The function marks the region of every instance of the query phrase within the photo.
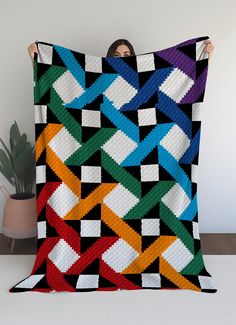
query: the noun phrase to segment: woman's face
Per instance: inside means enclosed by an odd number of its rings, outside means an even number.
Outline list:
[[[114,54],[115,58],[116,57],[130,56],[130,51],[128,46],[124,44],[120,45],[119,45],[116,50]]]

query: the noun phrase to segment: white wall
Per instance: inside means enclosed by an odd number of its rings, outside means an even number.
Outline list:
[[[236,2],[232,0],[217,1],[189,0],[179,1],[161,0],[121,0],[115,1],[107,0],[91,1],[69,0],[65,1],[53,0],[38,0],[0,1],[0,38],[1,42],[0,61],[1,68],[0,79],[1,100],[0,109],[0,135],[8,144],[9,129],[15,118],[21,130],[27,132],[31,141],[34,142],[33,85],[32,65],[27,50],[27,46],[36,40],[46,41],[74,49],[88,54],[104,56],[110,44],[117,38],[127,38],[134,46],[137,54],[152,51],[156,51],[171,46],[188,39],[200,36],[209,36],[215,47],[212,59],[210,60],[205,100],[202,107],[202,122],[199,163],[198,201],[199,209],[199,222],[200,232],[236,232],[236,210],[235,206],[236,198],[236,129],[235,125],[236,115],[236,71],[235,66],[236,44],[235,40],[236,24],[234,17],[236,10]],[[0,225],[5,200],[0,192]],[[0,184],[4,184],[10,192],[14,190],[0,174]]]

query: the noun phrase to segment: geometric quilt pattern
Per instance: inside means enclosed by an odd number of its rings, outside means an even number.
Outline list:
[[[208,35],[191,39],[162,50],[125,57],[99,57],[86,54],[62,46],[36,40],[38,51],[34,56],[34,102],[36,159],[37,237],[37,252],[31,274],[10,288],[10,292],[36,291],[43,292],[67,291],[72,292],[150,289],[185,289],[213,293],[217,291],[214,280],[205,267],[199,234],[197,192],[199,152],[201,121],[201,106],[204,99],[208,69],[208,54],[203,51]]]

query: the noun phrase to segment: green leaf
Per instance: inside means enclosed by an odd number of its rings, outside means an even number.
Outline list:
[[[24,134],[22,134],[21,139],[22,143],[26,143],[27,141],[27,136],[24,132]]]
[[[11,126],[10,131],[10,136],[12,147],[12,152],[15,157],[19,155],[22,149],[21,142],[21,138],[18,126],[15,120],[15,123]]]
[[[1,142],[8,155],[12,165],[13,162],[12,159],[12,157],[13,159],[12,154],[5,144],[1,138],[0,137],[0,142]]]
[[[14,182],[5,171],[0,164],[0,171],[7,180],[14,186],[15,186],[15,183]]]
[[[8,180],[11,184],[11,179],[13,178],[14,174],[12,167],[11,162],[9,158],[5,152],[4,150],[0,149],[0,161],[1,171],[3,174]]]
[[[19,180],[24,181],[27,179],[28,179],[28,175],[31,174],[32,170],[33,169],[35,164],[35,160],[32,154],[31,147],[29,150],[21,152],[21,154],[16,157],[14,161],[14,169],[17,176]]]

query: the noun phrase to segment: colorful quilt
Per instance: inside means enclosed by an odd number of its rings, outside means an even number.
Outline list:
[[[55,292],[62,291],[73,292],[150,289],[185,289],[213,293],[217,291],[214,280],[205,267],[199,234],[197,190],[200,135],[201,125],[201,106],[204,99],[208,69],[208,53],[203,51],[208,35],[191,39],[161,50],[127,57],[102,57],[85,54],[62,46],[36,40],[38,51],[34,57],[34,104],[35,126],[37,222],[37,253],[31,274],[10,288],[10,292],[34,291],[45,292]]]

